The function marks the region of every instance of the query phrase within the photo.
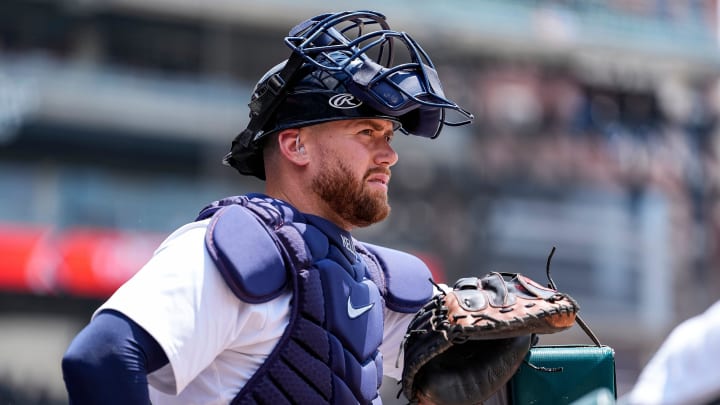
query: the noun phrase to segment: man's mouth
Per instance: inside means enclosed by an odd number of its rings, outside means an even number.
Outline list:
[[[372,172],[367,176],[367,180],[369,183],[373,183],[381,185],[387,187],[390,180],[390,174],[389,170],[377,170]]]

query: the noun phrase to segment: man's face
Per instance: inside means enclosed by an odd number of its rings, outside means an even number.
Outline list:
[[[387,194],[390,177],[390,167],[397,162],[397,155],[390,145],[393,133],[393,123],[387,120],[374,119],[372,120],[354,120],[338,121],[317,125],[324,127],[317,133],[319,165],[311,185],[312,189],[342,221],[355,227],[364,227],[385,219],[390,211]]]

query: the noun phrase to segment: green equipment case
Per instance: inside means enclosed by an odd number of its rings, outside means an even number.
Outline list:
[[[576,322],[594,343],[594,345],[561,345],[533,346],[508,385],[509,402],[514,405],[557,405],[570,404],[582,398],[583,405],[592,403],[591,398],[597,398],[596,403],[609,403],[602,399],[611,396],[614,401],[617,397],[615,362],[615,354],[612,348],[602,344],[581,318],[576,315]],[[549,257],[546,269],[550,287],[557,289],[550,275],[549,263],[555,249],[554,247]]]

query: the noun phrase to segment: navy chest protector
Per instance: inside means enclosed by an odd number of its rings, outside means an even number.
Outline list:
[[[227,284],[238,298],[249,303],[266,302],[288,291],[292,292],[289,324],[280,340],[266,361],[240,390],[233,404],[381,404],[378,391],[382,378],[382,357],[378,349],[382,341],[384,308],[399,312],[414,313],[431,298],[430,273],[425,264],[414,256],[394,250],[357,242],[348,233],[322,218],[301,213],[286,203],[258,194],[225,199],[206,207],[197,219],[212,218],[206,237],[206,248]]]

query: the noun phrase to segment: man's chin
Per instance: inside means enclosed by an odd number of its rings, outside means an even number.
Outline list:
[[[357,218],[354,225],[357,227],[366,227],[382,221],[388,217],[391,211],[391,207],[387,202],[387,198],[383,197],[382,199],[377,199],[370,203],[374,208],[365,212],[366,213],[359,218]]]

